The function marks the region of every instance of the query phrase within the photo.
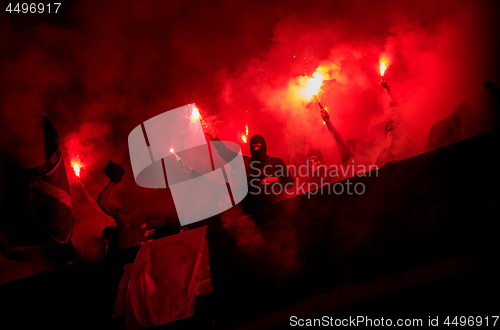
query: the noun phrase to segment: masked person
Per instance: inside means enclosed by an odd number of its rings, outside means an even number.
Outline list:
[[[264,138],[260,135],[253,135],[249,142],[251,156],[243,156],[248,188],[248,193],[241,203],[244,212],[248,212],[249,210],[271,204],[285,198],[285,192],[293,187],[294,180],[283,160],[278,157],[272,157],[267,154],[267,144]],[[213,144],[222,159],[229,163],[237,154],[226,147],[215,134],[214,130],[204,125],[205,134],[214,142]],[[232,170],[239,171],[244,169],[233,169]]]
[[[327,183],[329,183],[330,179],[327,175],[327,168],[325,165],[323,155],[319,149],[315,148],[311,148],[307,154],[307,164],[308,168],[307,175],[307,180],[308,190],[313,190],[322,186]]]
[[[454,111],[445,119],[437,122],[431,127],[425,148],[426,151],[430,151],[459,141],[487,131],[487,126],[485,122],[479,119],[473,118],[473,112],[471,107],[466,103],[462,103],[454,109]]]

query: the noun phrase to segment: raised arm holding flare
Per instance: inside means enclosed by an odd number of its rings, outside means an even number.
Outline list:
[[[321,116],[323,120],[327,126],[330,133],[336,142],[339,150],[340,156],[342,160],[343,164],[344,164],[352,158],[352,153],[347,143],[342,137],[340,133],[337,129],[333,124],[330,119],[329,113],[323,109],[321,112]]]
[[[119,249],[125,249],[139,244],[139,242],[147,233],[146,223],[148,214],[148,212],[135,212],[129,209],[128,210],[128,205],[124,205],[125,210],[113,204],[109,199],[111,192],[116,185],[121,182],[122,178],[125,173],[124,169],[119,165],[109,160],[104,172],[111,180],[108,184],[101,192],[98,197],[97,202],[101,209],[108,215],[115,219],[115,221],[118,231]]]
[[[382,80],[381,85],[385,90],[390,101],[390,106],[392,113],[392,120],[387,123],[385,130],[386,134],[391,140],[391,144],[387,147],[381,150],[376,162],[376,166],[382,166],[389,162],[396,162],[411,157],[417,153],[417,149],[413,142],[409,138],[407,124],[404,119],[399,104],[395,98],[388,84]]]

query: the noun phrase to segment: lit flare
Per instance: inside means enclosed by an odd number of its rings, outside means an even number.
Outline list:
[[[199,119],[201,116],[199,110],[195,107],[194,107],[191,115],[191,119]]]
[[[181,158],[175,153],[173,147],[172,149],[171,147],[170,152],[173,153],[176,158],[177,161],[181,161]]]
[[[72,166],[74,170],[77,177],[80,177],[80,166],[79,164],[75,162]]]
[[[312,97],[317,95],[320,91],[324,81],[332,79],[332,76],[328,73],[331,68],[323,66],[319,66],[316,70],[312,75],[312,77],[307,76],[303,76],[299,77],[299,81],[298,81],[301,86],[299,90],[299,94],[304,100],[309,101]]]
[[[386,66],[385,62],[382,62],[380,65],[380,69],[381,77],[383,77],[386,70]]]
[[[319,92],[324,80],[328,78],[320,72],[316,71],[317,72],[313,73],[312,77],[307,79],[302,83],[303,87],[300,91],[301,94],[304,99],[309,100]]]

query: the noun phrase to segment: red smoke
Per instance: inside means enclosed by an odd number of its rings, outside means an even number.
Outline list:
[[[290,88],[299,76],[311,75],[320,64],[333,68],[333,79],[325,82],[318,96],[345,139],[384,139],[384,126],[390,118],[387,98],[380,85],[380,58],[385,56],[388,66],[385,76],[408,121],[413,140],[422,152],[426,136],[433,123],[444,118],[460,103],[469,102],[477,117],[481,117],[487,95],[481,84],[488,79],[500,85],[498,39],[500,29],[495,2],[457,1],[434,2],[426,1],[401,2],[392,0],[374,3],[369,1],[319,2],[191,2],[137,2],[124,5],[118,0],[98,4],[82,1],[69,13],[57,21],[14,34],[10,32],[5,14],[0,19],[0,70],[1,146],[0,161],[10,158],[26,167],[38,166],[43,160],[42,127],[41,113],[46,113],[60,133],[70,183],[75,185],[77,180],[69,163],[77,156],[85,166],[80,178],[94,200],[108,181],[102,172],[110,158],[126,167],[127,177],[111,196],[120,205],[120,193],[133,183],[127,147],[127,136],[134,127],[152,116],[188,103],[196,103],[209,123],[217,127],[219,138],[239,142],[247,155],[249,146],[242,141],[245,125],[249,125],[250,135],[261,134],[267,139],[269,154],[287,159],[285,121],[290,128],[288,134],[306,134],[307,149],[314,147],[321,149],[328,164],[340,164],[337,147],[322,122],[317,104],[300,102],[290,96]],[[89,220],[94,232],[98,232],[108,224]],[[75,230],[74,238],[81,234]]]

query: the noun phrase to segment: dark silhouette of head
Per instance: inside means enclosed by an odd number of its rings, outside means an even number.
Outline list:
[[[262,136],[257,134],[257,135],[252,136],[250,140],[250,150],[252,159],[257,160],[264,160],[267,156],[267,145],[265,140]]]
[[[307,156],[307,164],[309,168],[307,172],[309,174],[307,175],[310,179],[313,177],[320,178],[324,178],[324,177],[326,173],[326,169],[322,153],[319,149],[315,148],[312,148],[308,151]]]
[[[309,166],[314,163],[320,162],[319,166],[320,165],[324,165],[324,159],[322,153],[319,149],[315,148],[311,148],[308,152],[307,154],[307,158]]]
[[[449,119],[453,121],[454,123],[462,128],[464,128],[468,126],[471,122],[473,118],[473,112],[471,107],[466,103],[462,103],[456,107],[452,113],[449,117]]]
[[[487,89],[489,91],[493,90],[495,88],[494,85],[495,87],[494,83],[491,82],[491,81],[487,81],[483,83],[483,87]]]

